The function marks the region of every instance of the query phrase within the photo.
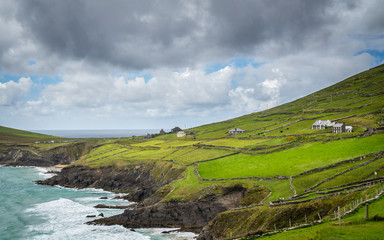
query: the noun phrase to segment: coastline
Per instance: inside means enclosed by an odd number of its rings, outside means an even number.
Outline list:
[[[107,226],[116,225],[120,225],[128,229],[133,229],[139,232],[146,229],[161,229],[163,233],[169,235],[170,233],[183,236],[187,234],[195,239],[203,226],[201,226],[197,231],[192,227],[183,227],[182,225],[171,222],[165,222],[161,225],[142,222],[137,224],[131,225],[116,222],[110,223],[108,219],[117,217],[123,214],[134,211],[138,207],[142,207],[143,202],[147,197],[143,198],[143,193],[143,189],[137,189],[137,184],[142,185],[146,183],[150,187],[145,190],[150,192],[154,192],[164,184],[167,184],[164,182],[159,185],[158,182],[153,181],[148,174],[146,174],[141,171],[135,173],[131,175],[125,173],[125,179],[119,179],[118,183],[112,178],[116,176],[122,176],[108,168],[94,170],[79,166],[71,166],[67,168],[58,168],[60,171],[55,172],[52,177],[44,180],[36,181],[36,184],[56,186],[60,186],[64,188],[81,189],[100,189],[104,191],[108,191],[122,194],[121,190],[124,189],[128,197],[124,197],[124,199],[134,203],[131,208],[127,208],[126,210],[119,214],[108,217],[95,219],[94,220],[90,219],[87,223],[93,225],[103,225]],[[121,188],[120,183],[125,182],[130,188],[129,192],[125,187]],[[133,184],[125,181],[125,180],[136,179],[136,185]],[[118,189],[111,187],[115,184],[120,186]],[[166,213],[160,213],[166,221]],[[91,184],[92,182],[91,178],[93,178],[95,185]],[[104,175],[99,173],[104,170]],[[144,195],[150,195],[147,191]],[[132,192],[136,196],[130,196]],[[143,179],[137,179],[138,176]]]
[[[68,225],[78,229],[75,231],[86,231],[85,229],[93,230],[93,234],[103,234],[106,236],[113,236],[126,232],[125,235],[132,236],[128,239],[141,239],[144,237],[148,237],[156,239],[172,239],[176,240],[187,239],[194,239],[197,235],[191,232],[182,232],[174,228],[135,228],[134,230],[120,226],[92,226],[85,223],[91,219],[85,217],[89,215],[96,215],[96,220],[99,212],[103,212],[106,217],[114,216],[124,211],[120,209],[99,209],[95,208],[97,202],[102,202],[108,205],[128,205],[134,203],[116,197],[121,196],[120,194],[97,188],[70,188],[57,185],[49,188],[39,187],[35,184],[29,185],[34,182],[29,176],[28,185],[32,187],[24,189],[29,192],[33,191],[39,196],[38,198],[32,197],[33,204],[27,207],[26,214],[46,219],[45,222],[32,223],[31,228],[34,231],[29,233],[29,229],[23,239],[35,238],[38,233],[48,231],[50,228],[48,235],[54,237],[67,231],[70,235],[71,228],[62,228]],[[40,179],[44,179],[53,176],[46,167],[26,166],[8,166],[2,165],[4,169],[8,168],[14,172],[32,172]],[[73,239],[81,239],[77,234]],[[44,195],[50,196],[45,200]],[[59,194],[56,198],[54,193]],[[35,239],[40,239],[40,235]],[[37,170],[28,170],[28,168],[33,169]],[[76,226],[73,224],[77,222]]]

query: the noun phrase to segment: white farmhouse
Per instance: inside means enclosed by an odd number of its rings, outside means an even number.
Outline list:
[[[187,134],[183,131],[179,131],[178,133],[177,131],[177,137],[185,137],[186,135]]]
[[[335,124],[336,123],[329,121],[331,120],[318,120],[312,125],[312,129],[325,129],[327,127],[334,126]]]
[[[236,128],[229,130],[228,133],[234,135],[245,133],[245,132],[246,131],[239,128]]]

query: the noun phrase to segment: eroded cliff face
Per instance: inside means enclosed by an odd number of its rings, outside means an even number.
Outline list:
[[[64,146],[58,147],[44,151],[35,150],[27,145],[16,145],[4,147],[3,148],[0,153],[0,164],[5,164],[13,166],[52,166],[60,164],[65,165],[69,164],[77,160],[88,148],[86,143],[74,143]]]
[[[129,192],[129,200],[139,202],[133,209],[127,209],[122,214],[107,218],[99,219],[89,223],[110,225],[119,224],[128,228],[151,227],[175,227],[190,231],[198,232],[220,213],[240,207],[250,190],[240,186],[234,186],[226,187],[217,185],[212,191],[203,191],[204,193],[192,199],[186,200],[166,200],[165,196],[174,189],[168,184],[177,179],[182,178],[185,168],[179,166],[171,163],[147,163],[140,165],[127,166],[123,168],[110,167],[94,168],[82,166],[73,166],[65,168],[57,175],[51,178],[37,183],[43,184],[82,188],[91,187],[114,191]],[[260,199],[264,198],[268,191],[262,187]]]
[[[110,191],[130,193],[129,200],[139,202],[150,196],[161,187],[178,178],[183,173],[184,169],[177,166],[176,167],[171,164],[168,164],[159,166],[154,163],[150,163],[148,164],[127,166],[123,168],[108,167],[92,168],[85,166],[72,166],[62,169],[62,171],[52,178],[37,182],[37,183],[47,185],[59,185],[67,187],[84,188],[99,188]],[[158,175],[153,172],[161,167],[163,171],[162,174]]]
[[[161,202],[151,206],[145,207],[138,207],[132,210],[131,209],[127,210],[122,214],[108,218],[100,219],[90,222],[93,224],[103,224],[108,225],[119,224],[128,228],[149,227],[172,227],[180,228],[184,230],[193,231],[198,233],[210,220],[214,219],[216,215],[222,212],[234,209],[243,198],[243,192],[234,192],[228,195],[223,195],[211,194],[204,196],[200,199],[192,201],[184,202],[174,200],[170,201]]]

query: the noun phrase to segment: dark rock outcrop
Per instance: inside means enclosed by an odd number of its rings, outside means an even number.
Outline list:
[[[89,223],[92,224],[97,224],[112,225],[117,224],[122,225],[127,228],[150,227],[175,227],[190,231],[199,232],[210,220],[214,219],[217,214],[226,211],[236,208],[241,200],[243,199],[243,192],[237,192],[239,191],[223,195],[209,194],[200,199],[194,201],[182,202],[173,200],[156,204],[148,207],[143,207],[132,210],[127,210],[122,214],[107,218],[95,220]]]
[[[155,179],[151,173],[151,169],[153,169],[153,165],[141,166],[130,166],[120,169],[113,167],[92,168],[84,166],[71,166],[65,168],[58,174],[49,179],[37,181],[38,184],[47,185],[60,185],[65,187],[84,188],[99,188],[110,191],[130,192],[128,200],[138,202],[139,202],[152,195],[159,188],[167,184],[174,179],[167,177],[167,174],[162,175],[162,177]],[[182,173],[181,169],[172,169],[168,169],[167,173],[177,176]]]
[[[114,205],[114,206],[102,204],[97,204],[99,205],[94,206],[94,208],[98,208],[111,209],[122,209],[131,208],[135,205],[122,206],[124,205]]]

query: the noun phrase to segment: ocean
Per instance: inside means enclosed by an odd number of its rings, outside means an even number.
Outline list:
[[[193,239],[196,235],[192,233],[180,233],[162,234],[161,231],[168,231],[172,229],[151,228],[141,229],[135,229],[135,232],[120,226],[98,226],[84,224],[87,222],[97,218],[87,218],[88,215],[98,215],[102,212],[105,217],[121,213],[124,210],[108,209],[97,209],[93,207],[98,204],[115,205],[129,205],[129,201],[113,199],[117,194],[97,189],[74,189],[57,186],[44,186],[35,184],[34,181],[43,179],[53,176],[47,173],[47,169],[35,167],[12,167],[0,166],[0,239],[80,239],[85,240],[90,239],[94,240],[99,239],[153,239],[157,240],[170,239],[176,240],[187,239]],[[107,197],[107,199],[99,199],[102,197]]]
[[[124,137],[139,136],[143,136],[149,134],[159,133],[161,129],[110,129],[108,130],[30,130],[34,132],[50,135],[67,138],[117,138]]]

